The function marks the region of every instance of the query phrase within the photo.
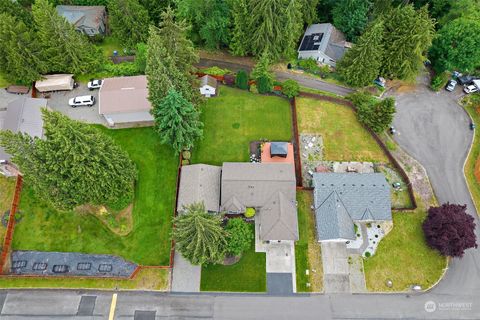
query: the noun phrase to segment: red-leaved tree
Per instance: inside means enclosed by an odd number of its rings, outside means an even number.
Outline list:
[[[423,224],[423,228],[427,243],[433,248],[438,250],[443,256],[462,257],[466,249],[475,247],[477,249],[474,218],[470,215],[466,213],[466,205],[462,205],[446,203],[438,207],[430,207],[428,211],[428,215]]]

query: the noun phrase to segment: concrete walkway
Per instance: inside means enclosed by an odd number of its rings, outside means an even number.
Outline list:
[[[200,292],[201,266],[195,266],[182,257],[178,251],[175,251],[174,262],[173,274],[172,279],[172,292]]]

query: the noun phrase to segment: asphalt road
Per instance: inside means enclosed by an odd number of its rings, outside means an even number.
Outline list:
[[[289,79],[292,79],[298,82],[302,86],[314,89],[319,90],[330,92],[341,96],[345,96],[353,91],[352,89],[340,86],[323,81],[319,79],[299,74],[294,74],[280,71],[276,71],[275,74],[277,80],[282,81]],[[241,69],[244,69],[250,72],[252,68],[251,66],[223,61],[210,59],[205,59],[203,57],[197,65],[199,67],[207,67],[216,66],[228,69],[235,72]]]

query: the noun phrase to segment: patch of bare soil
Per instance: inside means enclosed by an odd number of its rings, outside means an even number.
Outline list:
[[[397,80],[388,80],[387,83],[386,87],[396,91],[398,93],[408,93],[416,91],[417,87],[415,83],[411,83],[403,81]]]
[[[199,50],[199,54],[200,58],[210,59],[214,60],[218,60],[245,65],[252,66],[252,68],[255,64],[254,58],[250,57],[240,57],[231,55],[229,52],[216,50],[216,51]]]
[[[97,206],[86,204],[87,205],[78,206],[75,211],[82,214],[91,214],[98,218],[98,219],[114,233],[120,236],[125,236],[129,234],[132,230],[133,226],[133,218],[132,214],[133,208],[133,204],[128,205],[127,207],[120,211],[115,211],[108,208],[104,206]]]

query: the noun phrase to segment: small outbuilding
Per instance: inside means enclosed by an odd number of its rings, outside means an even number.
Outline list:
[[[200,85],[199,90],[200,88],[200,94],[208,98],[216,95],[217,88],[218,84],[217,80],[213,77],[209,75],[205,75],[200,78]]]
[[[288,143],[286,142],[271,142],[270,147],[270,153],[271,157],[279,157],[286,158],[288,154]]]
[[[51,75],[46,75],[42,76],[44,80],[40,80],[35,83],[35,87],[39,92],[62,91],[68,91],[73,90],[75,83],[73,78],[73,74],[55,74]]]
[[[293,144],[286,142],[266,142],[263,146],[261,154],[261,162],[264,163],[272,162],[277,163],[289,163],[294,164],[294,155]]]

